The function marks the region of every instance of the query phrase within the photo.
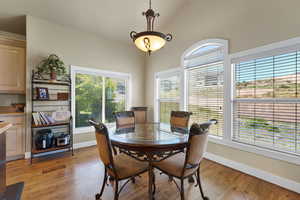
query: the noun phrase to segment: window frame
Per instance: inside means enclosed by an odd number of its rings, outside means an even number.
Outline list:
[[[269,57],[271,53],[282,53],[281,50],[284,49],[294,48],[295,44],[300,45],[300,37],[296,37],[298,38],[293,38],[288,40],[277,42],[255,48],[240,52],[229,55],[230,61],[230,68],[232,72],[231,91],[232,89],[231,106],[232,110],[236,101],[235,96],[236,94],[235,81],[233,77],[235,77],[235,65],[233,61],[234,60],[248,57],[249,58],[253,59],[261,57]],[[245,144],[231,140],[225,143],[228,145],[238,149],[243,150],[261,155],[275,159],[280,160],[286,161],[295,164],[300,165],[300,156],[285,152],[270,149],[249,144]],[[256,99],[255,102],[258,102],[273,101],[269,99],[266,100],[262,99]],[[232,118],[231,130],[233,135],[233,120]],[[293,102],[293,100],[288,100],[284,100]],[[277,98],[272,100],[275,102]],[[233,111],[232,116],[233,118]]]
[[[158,123],[160,120],[159,114],[160,112],[160,106],[159,102],[161,101],[159,97],[159,79],[161,78],[165,78],[174,76],[178,75],[180,80],[179,81],[179,94],[182,94],[181,93],[182,89],[182,74],[180,74],[180,67],[155,73],[154,84],[154,122]],[[180,95],[177,100],[169,99],[167,99],[173,102],[178,102],[180,105],[180,109],[182,109],[182,106],[181,95]],[[167,102],[169,102],[168,100]]]
[[[223,60],[224,66],[224,118],[223,137],[218,137],[211,135],[209,137],[209,141],[214,143],[223,145],[232,148],[261,155],[270,158],[284,161],[295,164],[300,165],[300,157],[295,155],[259,147],[247,144],[239,143],[232,140],[233,122],[233,96],[235,89],[234,78],[235,74],[232,62],[233,59],[239,58],[251,55],[261,54],[263,52],[271,51],[275,49],[293,46],[296,44],[300,44],[300,37],[287,40],[270,44],[239,52],[231,54],[229,54],[228,47],[228,41],[221,39],[210,39],[201,41],[193,45],[189,48],[182,54],[181,61],[181,69],[180,69],[182,77],[181,88],[181,110],[187,110],[187,78],[186,71],[184,67],[184,57],[195,49],[202,45],[212,44],[216,43],[224,45],[225,50],[224,61]]]
[[[224,61],[216,61],[218,62],[213,62],[208,64],[200,65],[196,67],[194,66],[195,67],[186,68],[184,69],[185,73],[185,80],[186,80],[185,84],[186,95],[183,97],[187,100],[185,100],[185,106],[184,104],[185,111],[188,111],[188,104],[189,98],[188,100],[189,90],[189,83],[187,76],[188,78],[188,72],[192,70],[197,70],[197,69],[213,67],[213,66],[220,65],[220,64],[223,65],[224,73],[223,75],[224,76],[225,73],[225,68]],[[209,138],[213,138],[217,140],[219,140],[223,138],[225,133],[224,134],[225,128],[224,129],[225,124],[224,117],[223,120],[223,128],[222,133],[223,131],[223,136],[218,136],[214,134],[209,134]],[[224,98],[225,92],[224,94],[225,89],[224,82],[225,81],[223,81],[223,116],[225,113],[224,114],[225,104],[225,96]],[[211,87],[206,85],[206,80],[204,80],[204,82],[205,82],[203,87]],[[217,78],[217,82],[219,81]],[[206,79],[206,77],[204,78]],[[224,80],[224,77],[223,78],[223,79]],[[218,83],[217,84],[218,86]]]
[[[75,125],[75,112],[76,106],[75,99],[75,87],[76,89],[75,82],[76,74],[78,73],[82,74],[95,75],[107,78],[114,78],[121,79],[125,80],[126,88],[126,93],[125,97],[126,99],[125,104],[126,110],[129,110],[131,106],[132,102],[131,87],[131,74],[129,73],[125,73],[110,71],[92,68],[87,67],[83,67],[71,65],[71,80],[72,84],[71,89],[72,102],[71,100],[72,112],[72,117],[73,115],[72,121],[73,133],[76,134],[86,133],[91,132],[94,130],[92,126],[82,127],[76,128]],[[104,107],[101,113],[105,113],[105,106]],[[105,119],[105,116],[104,114],[102,121],[106,120]],[[105,100],[104,99],[103,105],[105,105]],[[101,98],[105,99],[105,96]]]
[[[224,114],[223,123],[223,137],[213,136],[215,135],[209,135],[209,141],[220,143],[221,141],[225,140],[227,141],[231,139],[231,135],[232,125],[231,126],[232,119],[232,115],[231,100],[232,92],[230,84],[228,85],[229,82],[231,82],[232,78],[231,70],[229,61],[228,40],[220,39],[214,38],[216,39],[209,39],[200,41],[196,43],[189,48],[185,50],[181,57],[181,72],[184,76],[183,77],[182,88],[184,88],[181,94],[182,98],[182,109],[187,111],[188,99],[188,81],[187,77],[188,69],[186,69],[184,64],[185,58],[189,56],[193,51],[204,46],[211,45],[218,45],[223,47],[224,58],[222,62],[223,62],[224,71],[223,84],[224,97],[223,104],[223,116]]]

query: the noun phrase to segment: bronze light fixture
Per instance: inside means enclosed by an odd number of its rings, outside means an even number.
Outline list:
[[[138,32],[132,31],[130,34],[130,36],[137,47],[141,50],[149,53],[149,55],[153,52],[158,50],[162,48],[166,43],[167,40],[168,42],[172,40],[172,35],[170,34],[165,34],[160,32],[154,31],[154,22],[156,18],[160,16],[159,13],[155,13],[155,12],[151,7],[152,3],[151,0],[149,0],[149,9],[145,12],[142,13],[143,16],[146,16],[147,26],[147,31],[136,33]]]

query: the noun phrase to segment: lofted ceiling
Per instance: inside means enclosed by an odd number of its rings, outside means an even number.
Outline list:
[[[73,27],[78,29],[97,34],[103,37],[119,41],[126,42],[130,42],[129,34],[132,30],[139,31],[145,30],[146,26],[145,18],[141,15],[142,11],[147,11],[149,2],[146,0],[1,0],[0,7],[0,30],[9,31],[11,32],[25,34],[25,15],[30,15],[42,18],[57,23]],[[155,28],[156,30],[167,24],[176,14],[176,12],[189,0],[152,0],[152,6],[154,10],[160,13],[160,17],[157,22]]]

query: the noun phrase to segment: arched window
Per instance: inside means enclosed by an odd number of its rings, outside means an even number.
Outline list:
[[[185,99],[184,103],[185,109],[194,113],[191,117],[191,123],[199,123],[204,122],[210,119],[217,119],[219,123],[213,127],[210,133],[211,135],[223,137],[223,118],[224,96],[224,62],[225,58],[228,54],[228,43],[226,40],[214,39],[209,40],[200,41],[185,51],[182,57],[182,62],[185,72],[185,81],[186,85],[185,94]]]

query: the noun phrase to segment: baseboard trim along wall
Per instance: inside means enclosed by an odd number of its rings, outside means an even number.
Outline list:
[[[94,140],[85,142],[77,143],[76,142],[73,146],[75,150],[76,149],[88,147],[93,146],[97,144],[96,141],[97,140]]]
[[[31,152],[25,152],[25,157],[24,155],[25,159],[30,159],[31,157]]]
[[[223,165],[250,175],[258,178],[263,180],[280,186],[287,189],[295,192],[300,193],[300,183],[281,177],[275,175],[265,171],[255,168],[252,167],[238,162],[230,160],[220,156],[207,152],[206,152],[204,156],[207,159],[218,163]]]

